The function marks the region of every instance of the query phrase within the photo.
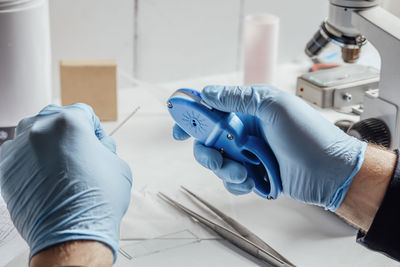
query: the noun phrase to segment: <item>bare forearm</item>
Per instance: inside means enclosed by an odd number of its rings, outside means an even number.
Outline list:
[[[75,241],[65,242],[48,248],[40,252],[33,257],[30,263],[30,267],[42,267],[65,266],[86,266],[90,267],[92,266],[107,267],[112,266],[113,260],[113,255],[111,249],[101,242],[85,240]]]
[[[396,154],[393,152],[377,146],[372,145],[368,145],[362,167],[355,177],[350,187],[342,204],[336,212],[341,217],[342,217],[351,224],[363,231],[367,232],[370,227],[384,196],[393,173],[396,161]]]

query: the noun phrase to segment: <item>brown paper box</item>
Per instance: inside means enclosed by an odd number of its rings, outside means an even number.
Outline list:
[[[60,61],[60,73],[61,91],[62,105],[68,105],[79,102],[82,102],[92,106],[97,116],[103,121],[117,120],[117,93],[116,64],[115,60],[111,59],[106,59],[104,60],[64,60]]]

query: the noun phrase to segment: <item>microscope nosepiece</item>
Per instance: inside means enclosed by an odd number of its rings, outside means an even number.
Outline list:
[[[341,47],[342,53],[342,59],[347,63],[355,63],[359,59],[361,47],[366,43],[365,37],[361,35],[353,36],[347,36],[333,27],[328,22],[324,21],[321,25],[319,30],[315,33],[313,37],[307,44],[305,49],[305,53],[314,61],[318,61],[317,57],[321,52],[325,48],[330,41]]]
[[[311,40],[307,43],[305,50],[306,55],[307,55],[312,59],[317,57],[320,53],[327,45],[330,41],[330,39],[320,28],[314,35]]]

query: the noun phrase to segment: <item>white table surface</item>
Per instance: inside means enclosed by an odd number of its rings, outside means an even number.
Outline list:
[[[368,250],[355,242],[356,230],[345,223],[334,214],[317,207],[296,202],[284,196],[274,201],[267,201],[253,194],[242,196],[234,196],[225,191],[221,181],[210,172],[197,164],[192,156],[192,140],[181,142],[174,141],[171,136],[173,121],[169,116],[165,104],[167,97],[177,88],[188,87],[200,90],[206,84],[238,84],[241,77],[237,74],[181,82],[157,87],[140,86],[132,89],[121,90],[120,94],[121,112],[126,114],[137,106],[142,106],[135,116],[115,134],[119,155],[129,163],[133,170],[134,186],[130,208],[122,223],[121,239],[152,238],[186,229],[190,230],[201,238],[215,237],[156,197],[156,193],[161,191],[190,206],[194,207],[178,188],[183,185],[194,191],[245,225],[260,236],[273,247],[298,266],[397,266],[398,263],[380,254]],[[187,266],[189,261],[193,266],[253,266],[259,264],[257,260],[235,250],[225,242],[208,240],[181,248],[173,249],[137,259],[131,262],[143,266],[153,266],[160,264],[175,266]],[[297,74],[305,71],[307,66],[300,64],[290,64],[279,67],[277,87],[294,93]],[[346,115],[330,110],[319,110],[331,121],[344,118],[358,120],[356,116]],[[105,125],[110,129],[114,125]],[[131,266],[122,264],[120,266]]]
[[[130,206],[121,226],[121,245],[137,240],[152,238],[188,229],[203,241],[159,252],[130,261],[120,254],[116,266],[262,266],[261,262],[220,239],[169,206],[157,197],[157,193],[161,191],[190,207],[195,207],[178,188],[183,185],[206,199],[253,231],[279,252],[298,266],[398,266],[399,264],[381,254],[370,251],[355,242],[356,230],[345,223],[334,214],[321,208],[300,203],[285,196],[273,201],[267,201],[253,194],[242,196],[233,196],[226,191],[218,178],[195,162],[192,152],[192,140],[180,142],[174,141],[171,135],[173,123],[165,106],[165,100],[177,88],[188,87],[200,90],[206,84],[238,84],[241,77],[237,74],[226,75],[167,84],[162,87],[142,85],[119,90],[119,122],[138,106],[142,107],[114,136],[117,143],[117,152],[132,168],[134,183]],[[279,67],[277,87],[291,92],[295,90],[296,77],[307,68],[304,64],[290,64]],[[344,115],[330,110],[322,110],[323,115],[332,121],[344,118],[359,119],[355,116]],[[118,122],[103,123],[108,133],[116,126]],[[20,266],[21,257],[7,266]],[[201,213],[211,217],[202,209]]]

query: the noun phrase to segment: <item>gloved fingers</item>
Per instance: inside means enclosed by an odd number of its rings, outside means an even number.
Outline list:
[[[103,139],[107,135],[101,124],[99,119],[94,112],[93,108],[90,106],[86,104],[82,103],[75,103],[71,105],[64,107],[67,109],[75,109],[75,108],[83,110],[86,112],[90,119],[93,124],[93,127],[95,134],[99,140]]]
[[[128,163],[121,159],[120,158],[121,166],[122,174],[127,181],[129,182],[130,186],[131,187],[132,187],[133,181],[132,175],[132,171]]]
[[[193,150],[195,159],[199,162],[202,166],[211,170],[216,170],[221,168],[223,163],[223,158],[220,152],[212,148],[204,146],[201,142],[200,142],[196,140],[194,142],[194,148]]]
[[[224,181],[224,185],[227,190],[231,193],[235,195],[241,195],[251,193],[254,187],[254,183],[252,179],[251,178],[247,178],[243,183],[238,183],[240,184],[235,183],[231,183]]]
[[[34,116],[32,117],[28,117],[21,120],[18,124],[15,131],[15,136],[17,136],[21,134],[31,127],[35,121],[36,119],[36,117]]]
[[[7,140],[7,141],[3,143],[0,147],[0,164],[2,160],[5,159],[6,156],[10,153],[14,140]]]
[[[95,113],[92,107],[86,104],[82,103],[76,103],[65,107],[66,109],[70,109],[77,108],[86,111],[89,116],[90,119],[93,124],[93,127],[94,133],[100,142],[113,153],[116,153],[116,145],[115,141],[112,137],[108,136],[106,132],[102,126],[99,119]]]
[[[207,147],[200,142],[196,140],[194,142],[194,156],[197,161],[204,167],[214,171],[217,176],[223,180],[232,183],[241,183],[245,181],[247,176],[247,171],[245,167],[240,163],[233,160],[227,158],[223,158],[220,152],[213,148]]]
[[[82,103],[75,103],[70,105],[62,107],[62,106],[52,104],[47,106],[41,110],[38,116],[42,116],[49,115],[56,113],[64,112],[68,110],[79,110],[84,111],[92,125],[94,133],[100,142],[113,153],[116,153],[116,145],[114,139],[108,136],[105,131],[101,124],[99,119],[94,112],[92,107],[86,104]],[[72,118],[75,119],[75,117]]]
[[[50,115],[58,112],[63,109],[63,107],[55,104],[50,104],[45,107],[39,112],[38,116],[46,115]]]
[[[201,94],[204,101],[211,106],[219,110],[227,112],[235,112],[247,114],[254,116],[256,116],[261,103],[266,100],[273,100],[276,95],[280,93],[280,91],[272,86],[264,85],[242,86],[229,86],[214,85],[210,86],[206,86],[203,90]]]
[[[225,182],[236,184],[240,184],[245,182],[247,178],[247,169],[240,163],[230,159],[224,157],[223,162],[221,168],[214,170],[214,173]]]
[[[109,136],[104,136],[106,137],[103,137],[100,141],[102,144],[112,152],[115,154],[116,154],[116,143],[113,137]]]
[[[176,140],[185,140],[191,137],[190,136],[190,135],[186,133],[183,129],[176,124],[173,127],[173,138]]]

